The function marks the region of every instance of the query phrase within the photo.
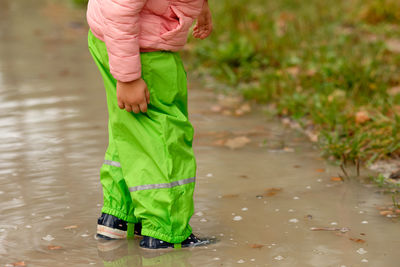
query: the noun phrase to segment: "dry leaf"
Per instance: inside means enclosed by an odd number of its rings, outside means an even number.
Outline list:
[[[283,151],[288,152],[294,152],[294,149],[293,148],[285,147],[284,146]]]
[[[63,248],[61,246],[57,246],[49,245],[47,248],[50,250],[59,250]]]
[[[394,53],[400,53],[400,39],[390,39],[386,40],[386,45],[389,51],[390,51]]]
[[[399,94],[400,94],[400,86],[394,86],[396,87],[389,88],[387,91],[388,94],[393,96]]]
[[[366,241],[362,239],[358,238],[352,238],[350,237],[349,239],[357,243],[365,243]]]
[[[342,178],[340,177],[331,177],[331,180],[334,181],[342,181]]]
[[[211,107],[211,111],[214,112],[218,113],[222,111],[222,107],[218,105],[215,105]]]
[[[277,194],[278,192],[282,191],[282,188],[268,188],[266,189],[265,190],[265,194],[264,192],[263,196],[273,196]]]
[[[306,71],[306,75],[309,76],[314,76],[316,74],[316,70],[312,69],[310,69]]]
[[[311,131],[307,130],[305,131],[307,132],[305,132],[311,142],[318,142],[318,134],[315,133]]]
[[[241,109],[237,109],[236,111],[235,109],[235,114],[236,116],[240,116],[244,115],[244,113]]]
[[[23,261],[18,262],[12,263],[13,266],[27,266],[25,262]]]
[[[287,114],[288,116],[289,112],[287,108],[283,108],[281,111],[281,114],[286,116]]]
[[[355,122],[359,124],[361,124],[369,120],[370,120],[369,114],[365,111],[360,111],[355,114]]]
[[[229,139],[225,142],[225,146],[229,147],[231,149],[235,149],[243,147],[251,141],[248,137],[244,136],[239,136],[241,137],[237,137],[230,139]]]
[[[385,211],[380,211],[380,215],[385,216],[389,215],[393,215],[393,211],[387,210],[383,210]]]
[[[300,72],[300,68],[298,66],[294,66],[292,67],[286,68],[285,71],[290,74],[294,76],[297,76]]]
[[[77,225],[71,225],[69,226],[65,226],[64,229],[67,230],[79,228],[78,227]]]
[[[400,105],[395,105],[394,107],[394,111],[396,114],[400,114]]]
[[[260,244],[250,244],[250,247],[253,248],[261,248],[265,246],[261,244]]]
[[[251,107],[249,103],[246,103],[244,104],[239,108],[244,112],[247,113],[251,111]]]
[[[321,173],[326,171],[323,169],[316,169],[316,172],[321,172]]]

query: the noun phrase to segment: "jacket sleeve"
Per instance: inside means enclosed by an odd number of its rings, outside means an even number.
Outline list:
[[[101,9],[102,14],[104,17],[104,28],[103,32],[109,58],[110,72],[117,81],[127,82],[135,80],[141,77],[141,69],[140,54],[139,39],[140,27],[139,14],[147,0],[104,0]]]

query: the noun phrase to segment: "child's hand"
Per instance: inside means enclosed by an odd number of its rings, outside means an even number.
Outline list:
[[[133,111],[135,113],[143,112],[147,112],[147,106],[150,102],[150,95],[145,81],[141,78],[130,82],[123,82],[117,81],[117,95],[118,105],[120,109],[124,109],[129,112]]]
[[[203,39],[207,37],[211,34],[213,26],[212,23],[212,17],[211,12],[209,8],[208,2],[209,1],[205,0],[200,14],[197,19],[197,22],[193,30],[193,37]]]

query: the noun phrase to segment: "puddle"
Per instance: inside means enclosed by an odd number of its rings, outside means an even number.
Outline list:
[[[196,210],[191,223],[196,234],[217,238],[219,243],[203,248],[165,252],[151,252],[140,250],[137,239],[100,244],[93,238],[102,200],[101,189],[98,176],[107,140],[105,95],[100,77],[86,47],[87,30],[82,21],[85,11],[73,9],[57,1],[31,0],[20,1],[2,0],[0,4],[0,246],[0,265],[24,262],[28,266],[249,266],[398,266],[398,253],[400,242],[397,234],[399,226],[396,220],[381,216],[377,207],[390,203],[390,197],[376,193],[376,188],[353,181],[333,181],[330,177],[337,177],[341,169],[326,165],[306,138],[255,112],[238,117],[225,115],[211,111],[218,100],[212,92],[200,90],[201,81],[191,83],[190,95],[191,119],[196,129],[195,150],[198,161],[198,179],[195,196]]]

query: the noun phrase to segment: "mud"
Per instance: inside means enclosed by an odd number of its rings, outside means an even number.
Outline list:
[[[27,0],[22,1],[2,0],[0,4],[0,234],[0,265],[53,266],[316,266],[386,266],[398,266],[400,244],[398,219],[382,217],[377,208],[391,202],[390,196],[379,194],[374,186],[354,180],[332,181],[341,172],[339,168],[326,164],[305,137],[256,111],[239,117],[225,115],[211,111],[218,99],[213,92],[202,89],[203,81],[191,81],[190,92],[191,118],[196,130],[195,150],[198,160],[198,177],[195,197],[196,210],[191,222],[196,234],[218,238],[218,243],[204,248],[180,250],[169,252],[148,252],[139,248],[137,239],[103,244],[95,240],[96,219],[99,215],[102,201],[101,189],[98,176],[107,140],[105,95],[100,77],[86,47],[87,28],[84,21],[84,12],[61,1]],[[226,140],[245,136],[250,142],[236,149],[231,149],[223,145]],[[311,227],[339,228],[315,231]]]

